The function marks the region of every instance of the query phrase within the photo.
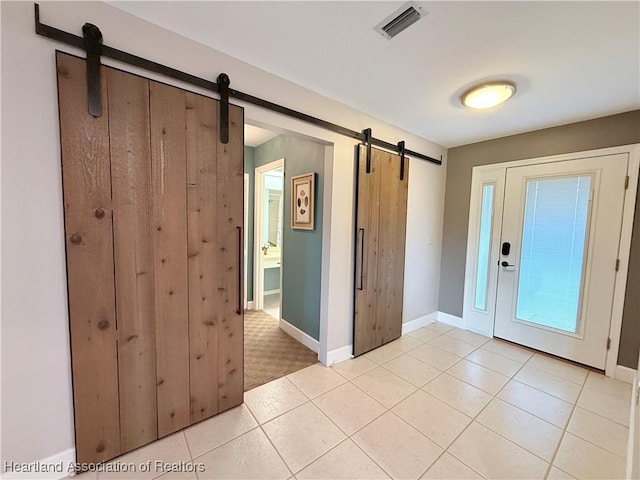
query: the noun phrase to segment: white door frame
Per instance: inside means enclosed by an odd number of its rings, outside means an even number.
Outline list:
[[[248,173],[244,173],[244,239],[244,280],[243,284],[244,300],[244,310],[248,309],[248,259],[248,237],[249,217],[248,213],[249,207],[249,201],[250,177]]]
[[[478,233],[479,227],[482,185],[491,182],[497,182],[500,177],[504,181],[507,168],[520,166],[555,162],[616,154],[628,154],[629,162],[628,172],[629,185],[625,195],[622,224],[618,256],[620,264],[616,277],[613,299],[613,304],[609,335],[611,342],[610,348],[607,352],[605,374],[611,377],[616,376],[617,363],[620,341],[622,318],[627,279],[633,223],[640,165],[640,144],[628,145],[545,157],[541,157],[474,167],[472,174],[472,184],[469,215],[465,277],[463,320],[464,328],[489,336],[493,336],[495,317],[495,294],[491,301],[494,305],[484,313],[484,320],[478,321],[483,318],[473,307],[473,297],[475,290],[475,277]],[[501,228],[502,216],[500,211],[500,216],[495,215],[493,229]],[[495,192],[497,204],[502,205],[503,193],[496,188]],[[496,248],[492,239],[492,249]],[[492,282],[494,277],[489,275]],[[495,262],[492,255],[491,262]],[[497,263],[493,268],[497,268]]]
[[[259,310],[263,308],[264,286],[263,282],[264,274],[264,262],[261,247],[263,239],[261,238],[263,221],[264,189],[264,181],[265,173],[277,168],[281,168],[284,174],[285,162],[286,159],[282,158],[269,163],[255,168],[254,207],[254,299],[255,309]],[[280,317],[282,317],[282,305],[283,291],[282,286],[284,241],[282,241],[281,247],[280,278]],[[283,189],[282,194],[284,197],[284,175],[283,176]],[[284,223],[283,225],[283,238],[284,236]],[[282,203],[284,209],[284,199]]]

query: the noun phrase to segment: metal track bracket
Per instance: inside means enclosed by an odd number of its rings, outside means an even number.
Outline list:
[[[364,142],[366,149],[366,172],[368,175],[371,171],[371,157],[372,153],[371,149],[372,147],[371,143],[372,135],[372,128],[368,128],[363,131],[364,138]]]
[[[398,144],[398,150],[400,157],[400,181],[404,181],[405,153],[405,141],[400,141]]]
[[[101,64],[100,60],[103,37],[99,28],[93,24],[85,23],[82,28],[84,43],[84,47],[86,51],[87,59],[86,75],[88,111],[93,117],[100,117],[102,114],[102,99],[101,76]]]
[[[226,73],[222,73],[217,76],[217,81],[219,88],[220,97],[219,118],[219,134],[221,143],[226,144],[229,142],[229,92],[230,78]]]
[[[83,37],[64,31],[41,22],[39,6],[36,2],[34,8],[35,32],[40,35],[73,47],[87,50],[87,61],[93,62],[93,68],[88,68],[89,76],[93,79],[87,84],[91,91],[89,98],[91,114],[99,116],[102,110],[95,105],[90,105],[92,101],[102,98],[96,92],[100,87],[99,82],[93,83],[94,79],[99,79],[100,57],[108,58],[201,88],[220,94],[224,86],[220,84],[127,52],[102,44],[102,35],[97,27],[86,23],[87,31]],[[398,152],[397,145],[352,129],[333,123],[293,109],[231,88],[227,84],[228,97],[272,111],[361,142],[366,142],[368,152],[374,146],[394,152]],[[405,156],[423,160],[439,165],[442,165],[442,155],[439,159],[405,148]],[[371,158],[368,154],[369,166]]]

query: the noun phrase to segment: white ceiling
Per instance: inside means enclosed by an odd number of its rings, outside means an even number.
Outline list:
[[[245,134],[244,142],[246,146],[256,147],[280,135],[276,132],[259,127],[247,124],[245,124],[244,129],[244,136]]]
[[[578,121],[640,108],[640,2],[456,2],[424,2],[428,15],[389,42],[372,29],[403,2],[270,2],[111,2],[117,7],[381,119],[448,147]],[[509,79],[517,83],[518,93],[514,99],[489,111],[471,111],[460,106],[459,95],[474,83],[494,79]]]

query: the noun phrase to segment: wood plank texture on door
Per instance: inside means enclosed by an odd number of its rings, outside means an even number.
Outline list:
[[[408,179],[409,161],[405,159],[404,179],[400,180],[400,156],[388,152],[372,148],[370,173],[366,173],[366,150],[361,146],[358,158],[358,188],[357,197],[355,305],[354,318],[354,355],[358,356],[393,340],[401,335],[402,323]]]
[[[217,182],[217,203],[218,213],[216,226],[218,253],[217,303],[219,307],[219,352],[218,356],[219,410],[223,411],[238,405],[243,402],[244,362],[243,323],[244,319],[242,289],[243,243],[243,195],[244,121],[242,108],[229,105],[229,144],[224,144],[217,140],[218,177]]]
[[[174,87],[150,81],[151,152],[152,164],[152,188],[153,202],[152,225],[154,250],[157,377],[158,436],[162,437],[190,425],[188,292],[187,263],[186,137],[185,128],[185,92]]]
[[[218,320],[217,291],[218,251],[215,240],[217,219],[217,135],[217,101],[194,94],[186,94],[187,169],[188,195],[188,247],[190,370],[191,421],[195,422],[218,413],[218,381],[210,380],[218,378]]]
[[[244,109],[230,105],[229,144],[220,143],[218,129],[219,101],[102,65],[102,116],[88,115],[85,59],[57,53],[65,222],[77,461],[85,464],[109,460],[237,405],[243,402],[243,306],[242,301],[244,165]]]
[[[103,112],[101,117],[93,117],[87,112],[86,73],[85,62],[66,55],[56,55],[58,85],[64,210],[73,378],[76,449],[77,457],[86,461],[99,462],[115,457],[121,453],[120,438],[116,328],[110,163],[109,158],[109,110],[107,101],[106,70],[101,71]]]
[[[372,154],[371,163],[371,172],[367,175],[366,168],[366,148],[362,145],[359,149],[358,162],[358,197],[357,212],[357,255],[355,308],[354,343],[354,355],[358,356],[378,346],[377,339],[377,317],[376,312],[377,300],[378,228],[380,204],[380,189],[381,177],[379,173],[380,165],[380,158]]]
[[[157,439],[157,427],[155,309],[153,254],[150,223],[152,210],[150,138],[149,127],[149,80],[116,70],[108,69],[109,119],[113,207],[113,224],[116,300],[118,324],[118,355],[121,447],[123,451],[128,451]]]
[[[376,311],[376,341],[378,345],[382,345],[400,337],[402,332],[402,321],[405,254],[408,174],[409,160],[405,158],[405,165],[404,180],[400,182],[400,161],[398,156],[377,150],[373,150],[373,156],[379,159],[378,163],[381,167],[381,177],[378,242],[377,295],[382,301],[378,301]]]

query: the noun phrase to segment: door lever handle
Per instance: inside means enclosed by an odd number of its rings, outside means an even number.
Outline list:
[[[506,261],[502,261],[501,263],[502,267],[515,267],[515,264],[510,264]]]

